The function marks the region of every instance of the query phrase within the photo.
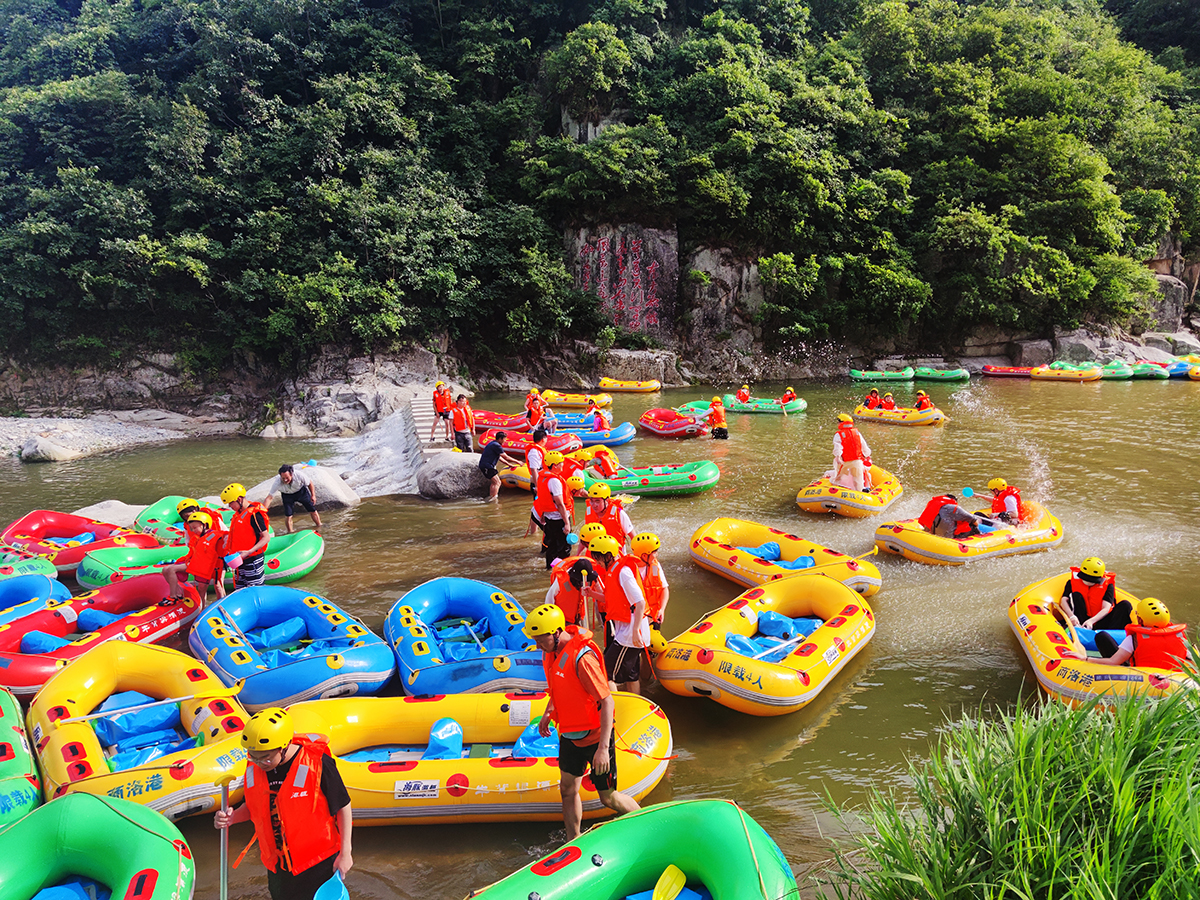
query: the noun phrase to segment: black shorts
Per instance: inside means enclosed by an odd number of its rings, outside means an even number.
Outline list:
[[[451,411],[443,411],[437,413],[438,417],[445,420],[451,420]]]
[[[728,430],[724,427],[714,427],[711,431],[711,437],[715,439],[728,439]]]
[[[577,745],[572,741],[559,735],[559,767],[562,772],[581,778],[590,767],[598,746],[598,742],[582,747]],[[609,751],[609,771],[602,775],[592,774],[592,782],[597,791],[617,790],[617,776],[615,736],[610,734]]]
[[[285,493],[281,493],[283,508],[285,517],[291,517],[294,511],[294,507],[298,505],[302,507],[310,513],[315,512],[315,506],[312,501],[310,493],[306,489],[292,494]]]
[[[627,647],[614,640],[609,643],[604,652],[605,664],[610,680],[618,685],[626,683],[639,681],[641,677],[642,648]]]
[[[296,875],[283,869],[277,872],[268,871],[268,889],[272,900],[312,900],[317,890],[333,875],[334,865],[338,854],[335,854]]]
[[[454,438],[456,447],[462,451],[468,453],[473,451],[471,432],[463,432],[455,431]]]
[[[489,480],[498,475],[498,469],[493,467],[480,465],[478,468],[483,474]]]

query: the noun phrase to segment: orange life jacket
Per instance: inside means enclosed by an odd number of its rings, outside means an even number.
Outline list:
[[[540,424],[544,417],[543,409],[540,404],[536,404],[527,410],[527,416],[531,429],[535,429]]]
[[[606,478],[614,478],[618,474],[619,466],[615,454],[609,453],[597,453],[594,459],[598,461],[602,472]]]
[[[888,410],[892,410],[896,408],[894,399],[888,398],[884,398],[880,405],[882,409]]]
[[[1181,624],[1158,627],[1148,627],[1130,624],[1126,626],[1126,633],[1133,637],[1134,645],[1132,660],[1134,666],[1178,671],[1182,670],[1181,661],[1187,658],[1187,648],[1182,634],[1188,626]]]
[[[934,407],[932,402],[927,396],[918,398],[915,407],[919,412]]]
[[[937,517],[942,506],[954,503],[954,499],[948,495],[940,495],[932,498],[928,503],[918,518],[918,523],[927,531],[932,531],[934,521]]]
[[[1084,597],[1088,619],[1098,614],[1109,585],[1115,584],[1115,572],[1107,571],[1101,581],[1094,585],[1080,579],[1080,568],[1071,566],[1070,588],[1073,593],[1077,592]]]
[[[187,572],[198,580],[213,581],[217,574],[219,562],[224,553],[224,533],[214,528],[211,528],[202,535],[189,535],[189,551],[186,558]]]
[[[861,436],[853,424],[848,422],[843,422],[838,425],[837,432],[841,437],[842,460],[847,463],[856,460],[865,460]]]
[[[569,513],[573,504],[569,487],[561,474],[544,468],[538,473],[537,488],[533,508],[539,517],[543,517],[547,514],[553,512],[557,514],[558,510],[548,484],[555,479],[561,484],[563,501]]]
[[[251,524],[251,517],[256,512],[261,513],[267,530],[270,526],[268,511],[260,504],[247,502],[241,512],[235,513],[231,521],[228,535],[227,552],[232,553],[243,553],[249,550],[257,543],[258,539]]]
[[[621,501],[610,499],[604,512],[598,515],[592,512],[590,505],[585,516],[585,523],[597,522],[603,525],[607,534],[616,540],[619,547],[623,549],[630,534],[623,529],[621,521],[621,514],[623,507]]]
[[[727,428],[727,421],[724,407],[720,404],[712,404],[710,407],[710,413],[708,419],[710,427],[715,428],[719,427],[723,428]]]
[[[788,391],[782,395],[781,400],[781,404],[785,404],[797,399],[797,396],[794,392]]]
[[[605,574],[605,608],[608,621],[619,623],[627,623],[632,621],[633,602],[627,596],[620,582],[621,573],[625,569],[632,571],[639,588],[643,588],[644,595],[643,581],[640,572],[639,560],[632,556],[622,556]]]
[[[449,391],[435,390],[433,397],[433,405],[436,413],[440,413],[448,411],[451,406],[451,402],[449,398]]]
[[[266,773],[254,763],[246,761],[245,798],[258,839],[263,866],[270,871],[279,871],[281,861],[287,870],[297,875],[341,850],[341,837],[336,818],[329,813],[328,802],[320,788],[322,757],[328,749],[325,741],[298,735],[292,740],[301,747],[293,759],[289,773],[274,799],[281,828],[282,847],[276,848],[270,810],[270,792]]]
[[[642,587],[646,602],[646,616],[653,622],[661,622],[662,616],[662,606],[667,587],[661,564],[657,562],[641,566]]]
[[[554,705],[558,729],[562,733],[592,732],[601,726],[600,703],[586,691],[578,675],[577,666],[582,655],[590,650],[603,665],[603,655],[592,638],[592,631],[568,624],[564,633],[570,637],[555,654],[543,653],[543,664],[549,692]]]
[[[1018,521],[1027,521],[1027,511],[1022,502],[1019,489],[1013,486],[1008,486],[997,495],[993,497],[991,509],[993,513],[1002,513],[1007,511],[1005,501],[1007,497],[1012,496],[1016,499],[1018,512]]]
[[[874,409],[879,407],[881,403],[880,398],[876,396],[869,396],[865,398],[864,403],[867,409]]]
[[[580,556],[570,556],[563,560],[552,570],[552,578],[559,587],[555,595],[555,604],[561,609],[568,624],[575,625],[581,624],[586,619],[586,603],[584,594],[571,583],[569,575],[569,570],[577,561],[584,560],[590,561],[590,557]]]
[[[564,478],[569,478],[583,469],[585,465],[584,462],[573,457],[566,457],[561,465],[560,472]]]
[[[468,432],[473,430],[473,418],[469,407],[465,406],[461,407],[454,405],[451,409],[453,425],[454,430],[460,432]]]
[[[533,407],[542,403],[540,395],[529,393],[525,399],[524,406],[525,410],[529,412]]]
[[[745,403],[749,402],[750,398],[749,392],[744,390],[740,390],[735,393],[735,398],[738,402]]]

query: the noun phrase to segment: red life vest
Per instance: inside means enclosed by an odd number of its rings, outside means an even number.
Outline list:
[[[213,527],[201,535],[189,535],[189,552],[186,558],[187,572],[198,580],[211,581],[215,579],[221,557],[224,555],[224,534]]]
[[[536,404],[527,411],[527,417],[529,421],[531,429],[536,429],[543,419],[544,415],[541,404]]]
[[[1182,635],[1187,626],[1183,624],[1172,625],[1161,627],[1147,627],[1131,624],[1126,626],[1126,633],[1133,637],[1134,645],[1132,664],[1137,667],[1153,668],[1177,671],[1182,670],[1181,661],[1187,658],[1187,647]]]
[[[951,504],[955,502],[953,498],[947,495],[940,495],[932,498],[928,503],[918,518],[918,523],[927,531],[932,532],[934,520],[936,519],[940,510],[944,505]]]
[[[580,590],[576,589],[570,580],[569,570],[577,561],[586,560],[590,561],[590,557],[580,556],[571,556],[561,561],[552,571],[552,577],[558,587],[554,600],[556,605],[561,609],[568,624],[573,625],[580,625],[586,619],[586,603],[584,595]]]
[[[745,403],[749,402],[750,398],[749,392],[744,390],[740,390],[735,394],[735,398],[738,402]]]
[[[608,621],[619,623],[627,623],[632,621],[633,602],[626,594],[620,583],[620,577],[623,570],[628,569],[633,573],[639,588],[644,589],[638,560],[632,556],[623,556],[605,574],[605,608]]]
[[[714,404],[710,406],[710,414],[708,419],[710,427],[715,428],[727,428],[727,421],[724,407],[720,404]]]
[[[797,399],[797,395],[793,392],[788,391],[783,394],[781,398],[781,404],[785,404]]]
[[[618,474],[619,468],[615,454],[609,453],[597,453],[594,459],[598,461],[605,478],[614,478]]]
[[[228,535],[227,552],[232,553],[243,553],[249,550],[257,543],[258,539],[251,524],[251,518],[255,511],[262,514],[265,526],[269,529],[270,525],[267,510],[260,504],[247,502],[241,512],[235,513],[231,521]]]
[[[461,407],[454,405],[451,409],[453,425],[453,430],[460,432],[468,432],[473,430],[473,419],[469,407],[465,406]]]
[[[592,512],[590,506],[585,516],[585,523],[597,522],[603,525],[607,534],[616,540],[619,547],[623,549],[630,534],[623,529],[621,521],[621,514],[623,507],[621,501],[610,499],[604,512],[598,515]]]
[[[538,516],[542,517],[551,512],[557,513],[558,511],[549,487],[551,481],[556,480],[561,484],[563,502],[569,513],[573,505],[569,487],[560,473],[553,472],[547,469],[543,469],[538,473],[536,494],[533,507]]]
[[[434,391],[433,402],[435,412],[440,413],[448,411],[451,406],[451,402],[449,398],[449,392],[438,389]]]
[[[341,851],[341,837],[336,818],[329,813],[328,802],[320,788],[322,757],[328,749],[325,741],[298,735],[292,740],[301,747],[293,759],[289,773],[274,799],[281,828],[282,847],[276,849],[270,811],[270,792],[266,773],[254,763],[246,761],[245,798],[258,839],[263,866],[270,871],[279,871],[281,861],[287,870],[296,875]]]
[[[887,410],[894,410],[896,407],[894,399],[888,398],[884,398],[880,405],[882,409]]]
[[[543,664],[550,696],[554,705],[558,730],[566,733],[590,732],[599,728],[601,723],[600,704],[584,687],[578,675],[578,663],[584,653],[591,651],[602,664],[603,656],[588,629],[567,625],[564,633],[570,637],[554,654],[543,653]]]
[[[1115,585],[1115,572],[1107,571],[1101,581],[1094,585],[1080,579],[1080,568],[1071,566],[1070,588],[1073,593],[1077,592],[1084,597],[1088,618],[1092,618],[1098,614],[1109,585]]]
[[[927,397],[920,397],[917,401],[915,407],[919,411],[923,411],[933,407],[932,401]]]
[[[869,396],[865,399],[864,404],[867,409],[874,409],[879,407],[881,402],[877,396]]]
[[[662,618],[662,604],[667,591],[667,587],[660,563],[656,561],[653,565],[648,564],[639,567],[642,580],[642,587],[646,602],[646,617],[653,622],[660,622]]]
[[[1018,514],[1018,521],[1024,521],[1028,518],[1026,509],[1021,500],[1019,489],[1013,486],[1008,486],[997,495],[993,497],[991,509],[993,513],[1000,513],[1007,512],[1005,501],[1007,497],[1011,496],[1016,499]]]
[[[841,436],[842,459],[845,463],[857,460],[865,460],[861,437],[853,423],[843,422],[838,425],[837,434]]]

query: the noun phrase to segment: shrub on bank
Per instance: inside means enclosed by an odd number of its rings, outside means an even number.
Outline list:
[[[1194,696],[1181,693],[1156,703],[1128,703],[1108,712],[1047,702],[1032,710],[1019,707],[996,722],[967,716],[948,731],[931,761],[910,765],[916,808],[911,808],[877,789],[862,809],[837,811],[844,823],[854,814],[861,818],[849,845],[837,849],[837,876],[829,882],[836,897],[887,900],[894,898],[1168,898],[1200,896],[1200,797],[1194,789],[1200,744],[1200,705]]]

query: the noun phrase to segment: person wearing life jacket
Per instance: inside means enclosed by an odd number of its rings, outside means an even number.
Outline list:
[[[669,599],[669,586],[657,554],[662,545],[658,535],[648,532],[643,532],[635,535],[631,540],[631,554],[638,562],[646,604],[646,614],[652,630],[660,631]]]
[[[572,625],[583,626],[588,622],[587,599],[603,599],[603,582],[589,557],[576,555],[562,560],[552,569],[552,580],[545,596],[544,603],[557,605],[562,611],[567,623]]]
[[[956,538],[969,536],[981,533],[979,526],[986,522],[983,518],[975,516],[958,505],[957,496],[950,494],[934,496],[928,503],[918,518],[918,523],[927,531],[939,536]]]
[[[990,480],[987,485],[993,496],[991,510],[994,518],[1000,519],[1011,524],[1028,521],[1030,517],[1027,509],[1022,502],[1019,489],[1008,484],[1005,479],[997,477]]]
[[[934,405],[932,401],[924,390],[918,390],[917,395],[915,406],[916,411],[922,411],[934,408]]]
[[[228,532],[225,548],[225,561],[234,571],[235,589],[265,584],[265,553],[270,537],[270,524],[266,509],[260,504],[246,501],[246,488],[238,482],[227,486],[221,493],[221,500],[234,511]]]
[[[589,487],[587,495],[587,511],[585,517],[585,523],[599,522],[608,534],[616,540],[619,548],[624,552],[629,538],[633,535],[635,529],[628,514],[620,501],[611,499],[611,489],[607,484],[596,482]]]
[[[896,406],[893,395],[891,392],[885,393],[879,407],[885,410],[894,410]]]
[[[615,705],[607,679],[601,652],[587,629],[567,624],[558,606],[546,603],[530,612],[523,629],[524,634],[535,641],[542,653],[549,701],[539,724],[539,734],[548,738],[552,722],[557,726],[559,740],[558,763],[561,774],[560,787],[564,821],[568,841],[580,836],[582,818],[581,784],[584,775],[590,767],[590,777],[602,803],[618,814],[633,812],[640,808],[632,798],[618,791],[614,718]]]
[[[573,502],[567,482],[560,471],[564,456],[559,451],[547,450],[544,457],[545,467],[538,475],[537,488],[532,514],[543,535],[541,549],[546,561],[546,569],[550,570],[555,560],[569,556],[569,547],[565,535],[572,529],[573,513]]]
[[[863,404],[867,409],[874,409],[879,408],[882,402],[877,389],[873,388],[868,393]]]
[[[864,490],[866,479],[866,469],[872,452],[861,434],[854,425],[852,417],[843,413],[838,415],[838,425],[833,440],[834,466],[834,483],[860,491]]]
[[[710,436],[715,439],[728,439],[728,431],[726,413],[721,397],[715,395],[711,401],[705,417],[710,428]]]
[[[544,406],[539,402],[535,402],[526,412],[530,430],[535,430],[541,426],[544,418]]]
[[[199,511],[201,508],[198,500],[191,498],[183,498],[177,503],[176,510],[179,519],[183,524],[186,530],[186,524],[191,513]]]
[[[536,498],[538,477],[545,466],[544,458],[546,450],[547,433],[544,429],[538,428],[532,434],[532,442],[525,452],[525,464],[529,471],[533,493]]]
[[[743,384],[739,390],[735,394],[735,399],[741,403],[748,403],[750,399],[749,385]]]
[[[495,433],[493,439],[481,449],[479,461],[477,465],[479,470],[489,482],[489,501],[497,500],[501,481],[499,473],[500,467],[515,468],[522,464],[521,460],[509,455],[504,451],[503,442],[507,436],[506,432],[500,431]]]
[[[566,480],[572,502],[578,498],[586,498],[587,494],[585,477],[581,474],[577,473],[569,476]]]
[[[443,381],[438,381],[435,385],[432,400],[435,416],[431,429],[430,441],[432,442],[439,423],[443,424],[444,438],[448,443],[452,440],[451,421],[451,408],[453,403],[449,389]]]
[[[593,477],[604,479],[611,479],[617,477],[620,469],[619,461],[614,452],[605,446],[596,447],[595,455],[589,460],[582,464],[582,469],[593,471]]]
[[[475,429],[474,416],[465,394],[459,394],[451,409],[455,448],[465,453],[470,453],[473,449],[473,437]]]
[[[1078,567],[1072,567],[1058,603],[1060,611],[1074,626],[1099,630],[1115,630],[1122,629],[1133,621],[1133,607],[1129,600],[1116,600],[1115,573],[1108,571],[1103,560],[1097,557],[1088,557],[1082,561]]]
[[[780,398],[780,404],[784,405],[799,399],[793,387],[788,386]]]
[[[162,567],[161,571],[168,584],[169,597],[179,599],[185,596],[179,581],[181,577],[189,577],[203,602],[206,598],[209,585],[215,584],[217,598],[222,599],[225,595],[222,579],[225,533],[213,527],[214,513],[207,510],[195,509],[188,516],[186,526],[188,533],[188,553],[177,562]]]
[[[640,694],[641,664],[651,641],[651,629],[646,614],[646,600],[637,557],[624,555],[613,537],[606,535],[591,541],[590,549],[594,562],[599,564],[605,587],[605,606],[608,626],[611,630],[611,640],[606,646],[604,659],[611,690],[619,689]]]
[[[351,800],[326,741],[316,736],[296,735],[290,713],[276,706],[259,711],[247,721],[241,736],[241,745],[246,751],[244,803],[227,811],[217,811],[213,822],[218,830],[246,821],[252,821],[272,900],[312,900],[318,889],[337,872],[344,878],[353,865],[351,840],[352,818]]]
[[[1137,623],[1125,625],[1126,636],[1119,645],[1106,631],[1096,631],[1095,640],[1101,658],[1090,658],[1076,650],[1064,651],[1064,655],[1110,666],[1130,664],[1135,667],[1183,672],[1183,661],[1192,659],[1186,641],[1186,624],[1172,624],[1168,608],[1162,601],[1148,596],[1139,601],[1136,614]]]

